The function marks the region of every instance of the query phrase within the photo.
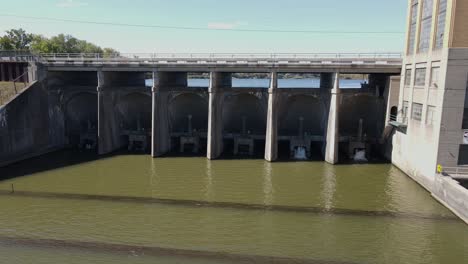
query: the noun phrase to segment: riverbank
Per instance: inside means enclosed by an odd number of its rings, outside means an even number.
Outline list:
[[[0,82],[0,106],[4,105],[6,103],[13,98],[16,94],[16,93],[13,82]],[[17,90],[18,94],[20,92],[26,87],[25,84],[21,83],[17,83],[16,86],[17,86]]]

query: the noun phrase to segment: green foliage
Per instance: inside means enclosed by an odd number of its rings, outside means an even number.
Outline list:
[[[61,34],[48,38],[41,35],[31,34],[26,33],[23,29],[11,29],[13,30],[7,31],[5,35],[0,37],[0,50],[16,51],[20,50],[25,51],[30,51],[36,53],[100,53],[107,57],[119,55],[119,52],[111,48],[102,48],[94,44],[84,40],[80,40],[70,35]]]
[[[34,36],[31,34],[26,33],[26,31],[20,28],[21,29],[13,29],[8,31],[7,30],[5,35],[1,37],[0,38],[0,48],[1,50],[5,50],[20,51],[29,50],[31,42],[32,42]]]
[[[116,57],[120,56],[120,52],[117,51],[117,50],[110,48],[104,48],[103,51],[103,57],[106,58],[112,57]]]

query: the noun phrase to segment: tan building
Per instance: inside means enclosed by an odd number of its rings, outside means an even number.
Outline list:
[[[466,190],[455,181],[449,178],[437,176],[437,168],[439,164],[446,168],[468,165],[468,136],[464,142],[464,132],[468,130],[468,0],[409,0],[408,9],[407,38],[400,87],[397,124],[399,128],[393,139],[392,162],[398,167],[429,190],[442,202],[467,221],[468,217],[468,196]]]

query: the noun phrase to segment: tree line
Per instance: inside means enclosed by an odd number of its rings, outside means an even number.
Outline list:
[[[23,51],[34,53],[99,53],[105,56],[113,55],[117,55],[120,53],[116,50],[111,48],[103,48],[87,41],[78,39],[70,35],[62,34],[48,38],[42,35],[27,33],[25,30],[21,29],[13,29],[6,31],[2,37],[0,34],[0,51]]]

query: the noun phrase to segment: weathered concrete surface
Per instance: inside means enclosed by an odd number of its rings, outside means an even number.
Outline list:
[[[468,224],[468,190],[462,186],[455,180],[449,177],[445,177],[440,175],[435,175],[434,187],[432,193],[433,196],[439,201],[452,211],[464,221]]]
[[[27,158],[42,154],[54,148],[54,134],[49,133],[51,121],[54,117],[53,112],[49,112],[49,104],[48,95],[45,84],[43,81],[33,83],[9,103],[0,109],[0,166],[2,166]]]
[[[134,142],[130,139],[136,139],[144,145],[149,145],[149,141],[151,126],[151,93],[149,88],[145,86],[145,77],[144,73],[138,72],[108,72],[98,71],[98,138],[99,154],[106,154],[128,146],[132,147]]]
[[[224,96],[222,92],[223,80],[226,79],[223,73],[211,72],[210,75],[209,98],[209,107],[207,147],[207,158],[211,160],[214,159],[219,158],[223,151],[223,116],[222,105],[224,100]],[[231,86],[231,84],[229,83],[225,85]]]
[[[168,102],[170,93],[169,91],[163,89],[163,86],[168,78],[167,74],[160,72],[153,72],[152,104],[152,157],[158,157],[163,155],[170,151],[171,147],[169,120]]]
[[[116,112],[113,110],[117,100],[117,94],[113,93],[110,89],[112,89],[106,83],[106,79],[104,74],[101,70],[98,74],[98,86],[97,90],[98,96],[98,152],[100,155],[107,154],[116,150],[123,147],[124,143],[119,132],[119,123],[117,119]]]

